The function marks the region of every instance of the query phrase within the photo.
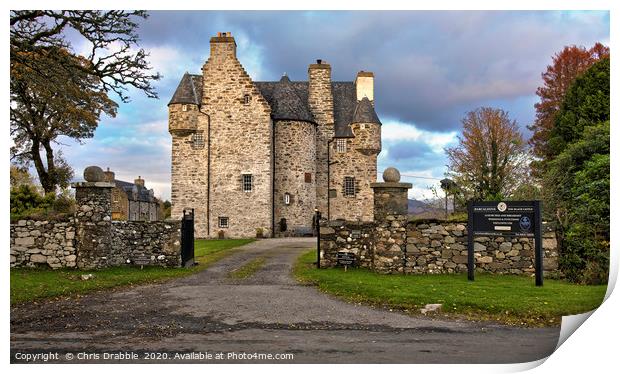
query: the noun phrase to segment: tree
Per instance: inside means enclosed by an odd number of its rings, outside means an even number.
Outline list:
[[[609,120],[595,125],[584,127],[582,138],[570,144],[555,158],[549,162],[544,181],[545,186],[546,200],[555,213],[558,224],[558,236],[560,247],[560,268],[569,280],[578,282],[597,283],[607,279],[608,267],[610,230],[609,232],[610,172],[609,168],[610,134]]]
[[[10,185],[11,189],[17,188],[23,185],[34,186],[34,184],[31,176],[27,169],[19,167],[19,166],[11,164],[10,167]]]
[[[542,75],[544,85],[537,89],[536,93],[541,100],[535,105],[536,113],[536,118],[534,123],[527,128],[534,133],[529,141],[533,154],[540,160],[532,164],[537,177],[544,171],[545,162],[551,158],[548,143],[550,133],[555,125],[556,116],[564,99],[565,94],[575,79],[598,60],[609,56],[609,48],[597,42],[593,47],[588,50],[584,47],[568,46],[553,56],[552,63]]]
[[[54,192],[58,186],[64,187],[72,177],[72,170],[59,152],[55,152],[53,145],[59,143],[59,137],[66,136],[79,141],[92,137],[102,113],[112,117],[116,114],[117,104],[108,96],[114,92],[124,103],[130,100],[125,93],[129,85],[142,91],[149,97],[158,97],[150,82],[160,79],[160,74],[149,74],[150,66],[146,60],[147,54],[141,49],[135,52],[132,48],[138,43],[136,18],[147,18],[144,11],[38,11],[11,11],[10,53],[11,61],[11,134],[15,144],[11,151],[12,160],[24,166],[33,163],[45,192]],[[88,56],[76,55],[65,36],[70,29],[82,36],[91,47]]]
[[[587,71],[577,78],[567,91],[560,110],[556,116],[555,125],[551,130],[549,136],[548,151],[551,156],[555,156],[562,152],[567,145],[582,137],[584,127],[610,120],[610,58],[603,58],[590,67]]]
[[[463,135],[458,137],[459,142],[457,146],[445,149],[449,159],[448,173],[468,199],[484,200],[489,199],[500,199],[508,195],[519,185],[521,177],[527,173],[528,160],[524,141],[519,131],[516,121],[510,120],[507,112],[500,109],[484,107],[468,113],[462,121],[463,125]]]

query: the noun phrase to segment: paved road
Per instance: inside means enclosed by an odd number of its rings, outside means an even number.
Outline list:
[[[47,302],[11,308],[11,362],[20,362],[15,355],[21,353],[60,352],[59,359],[66,360],[65,353],[91,352],[86,360],[78,360],[74,355],[72,362],[118,362],[103,353],[138,352],[138,360],[120,362],[175,362],[174,353],[207,352],[214,356],[185,356],[181,362],[267,362],[237,355],[237,360],[228,359],[228,353],[251,353],[293,354],[294,360],[268,361],[282,363],[500,363],[533,361],[549,355],[557,343],[560,328],[523,329],[485,323],[413,317],[381,309],[347,303],[321,293],[312,287],[299,285],[290,276],[291,267],[298,255],[315,244],[312,239],[268,239],[244,246],[242,251],[224,259],[201,273],[162,284],[141,286],[114,292],[101,292],[74,299]],[[230,271],[257,257],[266,257],[265,265],[253,276],[244,280],[233,280],[227,276]],[[162,360],[147,360],[148,352],[166,352],[149,357]],[[224,360],[217,359],[218,352],[224,352]]]

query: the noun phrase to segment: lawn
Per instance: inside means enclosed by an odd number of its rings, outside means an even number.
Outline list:
[[[137,267],[114,267],[98,270],[61,269],[57,270],[45,269],[10,269],[10,296],[12,304],[53,297],[77,295],[108,288],[154,282],[189,275],[205,269],[215,262],[235,252],[236,247],[255,241],[253,239],[227,239],[223,240],[195,240],[195,259],[199,264],[191,268],[173,268],[145,267],[141,269]],[[94,274],[93,278],[86,281],[80,279],[82,274]]]
[[[366,269],[350,269],[345,273],[342,268],[318,269],[312,264],[316,259],[316,251],[311,251],[301,256],[295,266],[294,272],[299,281],[315,285],[322,291],[342,298],[348,301],[380,306],[416,314],[427,304],[443,304],[441,315],[448,317],[462,317],[474,320],[494,320],[514,325],[541,326],[560,325],[562,316],[581,313],[597,308],[603,300],[607,286],[586,286],[573,284],[558,280],[545,280],[543,287],[535,287],[533,278],[524,276],[506,275],[476,274],[475,282],[468,282],[467,274],[433,275],[383,275],[374,273]]]

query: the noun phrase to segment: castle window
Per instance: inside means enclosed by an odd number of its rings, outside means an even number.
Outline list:
[[[192,135],[192,147],[195,149],[199,149],[204,148],[204,137],[202,132],[197,132]]]
[[[182,104],[182,111],[184,112],[188,110],[188,105],[184,104],[183,106]]]
[[[284,203],[285,205],[289,205],[290,203],[290,197],[291,197],[289,193],[285,193],[284,196]]]
[[[219,228],[228,228],[229,226],[229,218],[227,217],[218,217],[218,224]]]
[[[346,139],[337,139],[336,144],[338,154],[339,153],[346,153],[346,148],[347,142],[346,144]]]
[[[305,173],[304,177],[305,181],[305,183],[312,183],[312,174],[310,173]]]
[[[343,195],[348,197],[355,196],[356,194],[355,178],[353,177],[344,177],[343,194]]]
[[[253,178],[252,174],[242,174],[242,187],[244,192],[252,192],[253,186]]]
[[[251,98],[251,96],[247,94],[245,95],[244,96],[243,101],[245,105],[246,105],[250,104]]]

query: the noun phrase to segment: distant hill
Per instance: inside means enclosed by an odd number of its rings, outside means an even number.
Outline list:
[[[436,218],[438,219],[445,218],[445,210],[442,208],[438,208],[429,204],[429,203],[413,199],[408,199],[408,212],[410,217],[422,219],[427,219]]]

